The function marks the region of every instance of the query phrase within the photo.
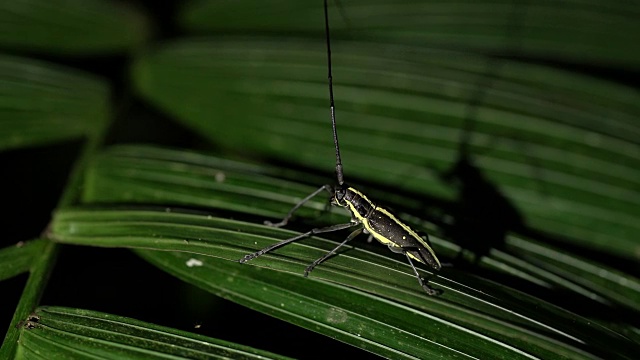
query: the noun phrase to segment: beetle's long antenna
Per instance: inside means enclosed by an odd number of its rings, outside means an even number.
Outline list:
[[[328,69],[328,78],[330,101],[330,109],[333,132],[333,136],[336,155],[336,173],[338,184],[340,186],[344,184],[343,172],[343,168],[341,160],[337,131],[335,115],[335,108],[333,91],[332,76],[331,54],[330,39],[328,12],[327,0],[324,0],[325,27],[327,51]]]

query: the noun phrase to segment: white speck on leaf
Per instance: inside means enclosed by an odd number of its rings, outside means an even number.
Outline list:
[[[194,258],[190,258],[187,262],[186,260],[186,265],[191,268],[192,267],[198,267],[203,265],[203,262],[200,260]]]

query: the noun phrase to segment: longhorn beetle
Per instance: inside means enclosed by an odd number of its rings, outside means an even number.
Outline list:
[[[304,272],[305,278],[318,265],[333,255],[338,249],[363,232],[370,235],[368,239],[374,238],[389,248],[393,253],[401,253],[405,255],[414,272],[421,287],[430,295],[440,295],[442,291],[430,287],[427,281],[420,276],[412,260],[426,264],[436,271],[440,269],[441,265],[427,239],[419,236],[415,231],[398,219],[386,209],[378,206],[359,191],[345,184],[337,133],[332,78],[331,55],[327,0],[324,0],[325,29],[328,67],[328,79],[330,103],[330,115],[332,124],[336,158],[336,174],[338,184],[333,188],[329,185],[324,185],[306,197],[291,209],[281,222],[275,223],[264,221],[267,225],[278,227],[286,225],[296,210],[312,198],[324,191],[331,193],[331,205],[345,207],[352,215],[350,223],[333,225],[328,227],[316,228],[292,238],[281,241],[256,252],[245,256],[238,261],[244,263],[273,250],[293,242],[313,235],[357,227],[346,239],[332,250],[309,265]]]

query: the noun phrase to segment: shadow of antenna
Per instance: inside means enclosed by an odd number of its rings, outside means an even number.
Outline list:
[[[524,24],[528,9],[529,0],[511,0],[512,4],[511,11],[506,21],[505,36],[506,47],[504,52],[493,57],[489,57],[487,61],[487,70],[484,77],[479,79],[475,94],[467,105],[459,145],[461,154],[469,154],[470,137],[475,130],[476,119],[478,118],[478,109],[484,101],[486,92],[482,90],[492,88],[493,81],[497,78],[503,64],[500,59],[506,58],[517,59],[522,56],[522,37],[524,30]],[[532,167],[531,178],[536,181],[540,196],[547,196],[543,173],[543,168],[538,160],[534,157],[527,143],[516,134],[512,133],[497,133],[489,134],[489,141],[484,147],[484,151],[475,151],[475,156],[487,154],[498,143],[505,140],[510,142],[521,152]]]
[[[338,9],[340,16],[343,20],[347,29],[348,30],[352,28],[352,23],[347,13],[342,5],[342,4],[341,0],[334,0],[337,9]],[[350,36],[348,31],[346,35]]]
[[[452,240],[462,248],[454,260],[457,265],[464,264],[464,253],[468,251],[474,255],[473,264],[478,264],[482,257],[488,255],[491,249],[503,249],[508,232],[525,228],[521,214],[508,198],[502,194],[497,185],[491,182],[473,160],[470,147],[471,139],[476,127],[479,107],[484,103],[486,92],[490,88],[500,69],[502,63],[499,59],[488,58],[484,75],[480,76],[465,110],[465,114],[462,124],[458,149],[458,156],[452,167],[438,174],[440,180],[457,188],[458,196],[451,208],[452,223],[442,223],[444,235]]]
[[[503,55],[514,57],[519,57],[522,53],[523,44],[522,43],[525,19],[528,11],[529,0],[512,0],[512,6],[509,18],[507,19],[505,32],[506,38],[506,51]]]
[[[535,182],[540,196],[547,197],[548,193],[545,186],[544,175],[544,169],[538,160],[532,155],[532,151],[527,143],[516,134],[512,133],[502,133],[496,132],[496,133],[489,135],[489,141],[483,146],[484,150],[480,151],[476,150],[474,155],[484,155],[491,152],[492,149],[496,147],[496,144],[506,141],[510,143],[524,155],[527,163],[531,165],[531,177]]]

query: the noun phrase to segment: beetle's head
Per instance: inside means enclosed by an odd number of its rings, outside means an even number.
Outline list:
[[[348,205],[345,199],[348,187],[344,184],[342,185],[337,185],[334,189],[333,197],[331,202],[335,205],[344,207]]]

